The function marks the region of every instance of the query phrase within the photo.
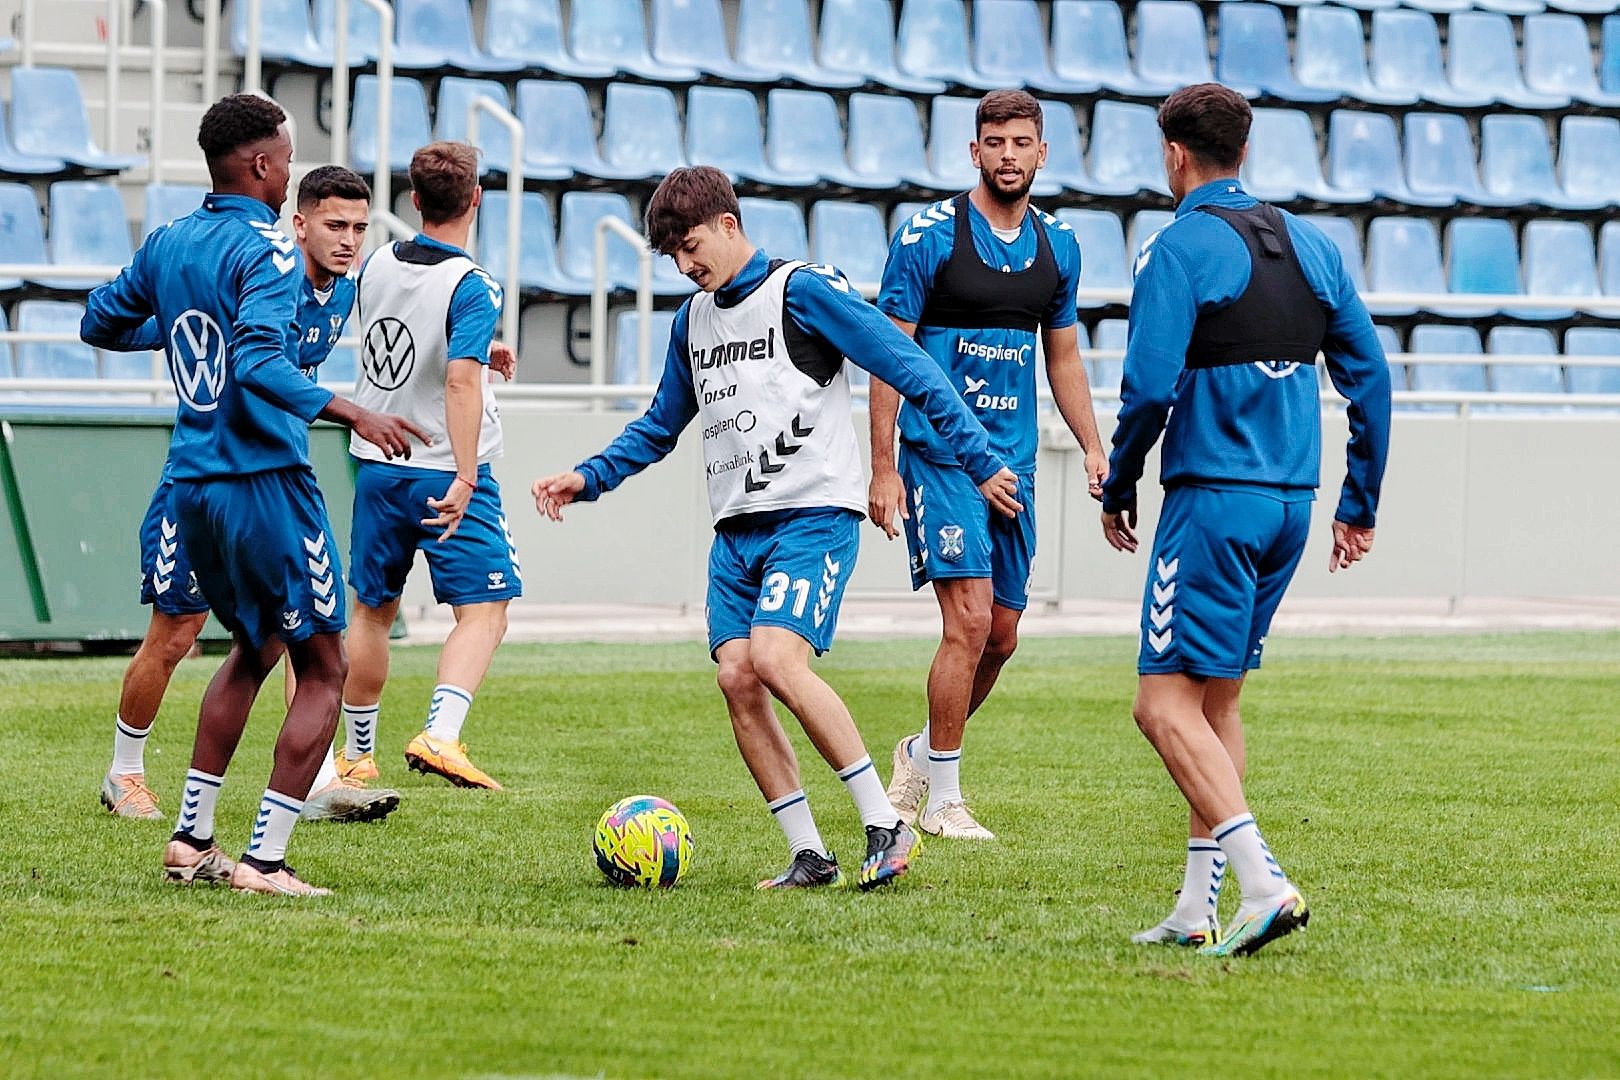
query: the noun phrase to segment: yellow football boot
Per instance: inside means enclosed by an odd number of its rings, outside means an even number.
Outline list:
[[[380,771],[371,752],[367,751],[352,761],[346,758],[345,748],[340,748],[335,751],[334,760],[336,770],[340,778],[361,781],[369,781],[380,778]]]
[[[410,741],[404,751],[406,763],[412,769],[420,772],[440,775],[457,786],[485,788],[491,790],[503,790],[502,785],[470,762],[467,756],[465,744],[437,739],[424,730]]]

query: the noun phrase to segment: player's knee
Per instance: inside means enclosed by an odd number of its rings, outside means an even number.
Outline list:
[[[956,609],[944,627],[943,637],[947,644],[982,654],[989,642],[992,622],[990,612],[964,606]]]
[[[1017,649],[1019,641],[1016,627],[1000,629],[991,633],[986,643],[983,655],[985,660],[998,666],[1006,663]]]
[[[1150,701],[1138,696],[1133,705],[1133,717],[1139,729],[1148,740],[1156,746],[1164,732],[1169,719],[1163,710],[1158,708]]]
[[[802,659],[789,651],[757,646],[750,652],[753,670],[759,681],[777,697],[782,697],[785,688],[789,686],[803,665]]]
[[[721,661],[717,672],[716,681],[722,693],[729,702],[739,702],[749,700],[758,695],[762,687],[751,660],[746,657],[740,658],[729,658]]]

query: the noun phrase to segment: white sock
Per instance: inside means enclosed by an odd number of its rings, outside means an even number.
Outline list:
[[[351,761],[373,751],[375,731],[380,709],[380,703],[367,706],[357,706],[344,702],[342,708],[346,734],[345,756]]]
[[[927,752],[927,770],[929,778],[929,794],[925,813],[935,812],[946,803],[963,801],[960,785],[960,766],[961,750],[938,750],[930,746]]]
[[[1187,859],[1183,882],[1177,903],[1167,922],[1177,929],[1188,930],[1205,927],[1217,914],[1218,898],[1228,862],[1219,844],[1209,838],[1190,838],[1188,842]]]
[[[927,738],[928,730],[926,724],[921,732],[911,737],[907,744],[907,752],[913,766],[927,772]]]
[[[262,797],[251,840],[246,854],[264,862],[278,863],[284,859],[290,835],[303,806],[303,800],[290,797],[267,788]]]
[[[182,793],[181,804],[176,830],[200,841],[212,840],[214,833],[214,813],[223,778],[191,768],[186,775]]]
[[[816,826],[804,792],[800,789],[768,803],[768,807],[787,837],[791,853],[795,855],[802,850],[810,850],[828,858],[829,853]]]
[[[428,722],[426,729],[429,735],[438,740],[455,742],[459,740],[460,733],[473,700],[473,693],[450,684],[439,684],[435,688],[431,702]]]
[[[321,766],[309,790],[309,796],[313,795],[329,784],[337,780],[338,776],[332,751],[329,746],[322,760]]]
[[[1243,813],[1222,822],[1214,828],[1213,833],[1238,879],[1244,906],[1250,906],[1250,902],[1275,897],[1291,888],[1290,883],[1266,845],[1251,814]]]
[[[885,788],[869,756],[864,756],[857,761],[838,771],[838,776],[845,784],[859,812],[863,826],[876,826],[893,827],[898,820],[895,810],[888,800]]]
[[[150,733],[150,727],[144,730],[130,727],[120,717],[115,718],[115,737],[113,758],[109,771],[109,775],[118,776],[133,774],[144,774],[144,751],[145,741]]]

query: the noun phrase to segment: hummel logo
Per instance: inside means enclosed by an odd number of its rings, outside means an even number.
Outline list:
[[[302,619],[301,613],[295,609],[284,611],[281,615],[281,621],[283,629],[289,631],[296,629],[301,625]]]
[[[790,422],[789,432],[779,432],[774,441],[775,450],[780,457],[790,456],[797,453],[802,447],[802,443],[788,442],[787,437],[790,431],[794,438],[803,440],[814,432],[814,426],[802,424],[802,415],[796,414]],[[769,449],[762,445],[758,457],[758,466],[761,476],[771,476],[782,471],[787,465],[782,462],[771,462]],[[765,489],[771,483],[771,479],[761,479],[750,469],[744,476],[745,489],[746,493],[755,493]]]

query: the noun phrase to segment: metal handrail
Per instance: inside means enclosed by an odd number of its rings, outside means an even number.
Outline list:
[[[589,361],[592,386],[600,386],[606,383],[607,289],[606,268],[607,235],[610,231],[633,248],[638,258],[638,281],[636,297],[636,309],[638,314],[637,365],[639,382],[647,382],[649,356],[651,347],[652,265],[653,253],[640,233],[617,217],[606,216],[598,220],[594,228],[593,283],[591,302],[591,335]]]
[[[201,97],[205,107],[217,101],[217,92],[219,61],[219,34],[223,0],[203,0],[203,55],[201,79]]]
[[[506,343],[515,349],[518,341],[520,294],[521,195],[523,191],[522,166],[524,151],[524,128],[522,122],[506,107],[487,95],[479,95],[469,103],[467,120],[468,142],[476,147],[479,112],[486,112],[507,128],[511,138],[510,157],[507,170],[507,196],[505,292],[502,304],[502,335]],[[471,250],[478,223],[475,215],[469,237]]]
[[[149,65],[150,96],[149,105],[149,140],[148,177],[149,183],[157,184],[163,182],[163,152],[164,113],[166,97],[167,8],[166,0],[146,0],[151,29],[151,53]]]

